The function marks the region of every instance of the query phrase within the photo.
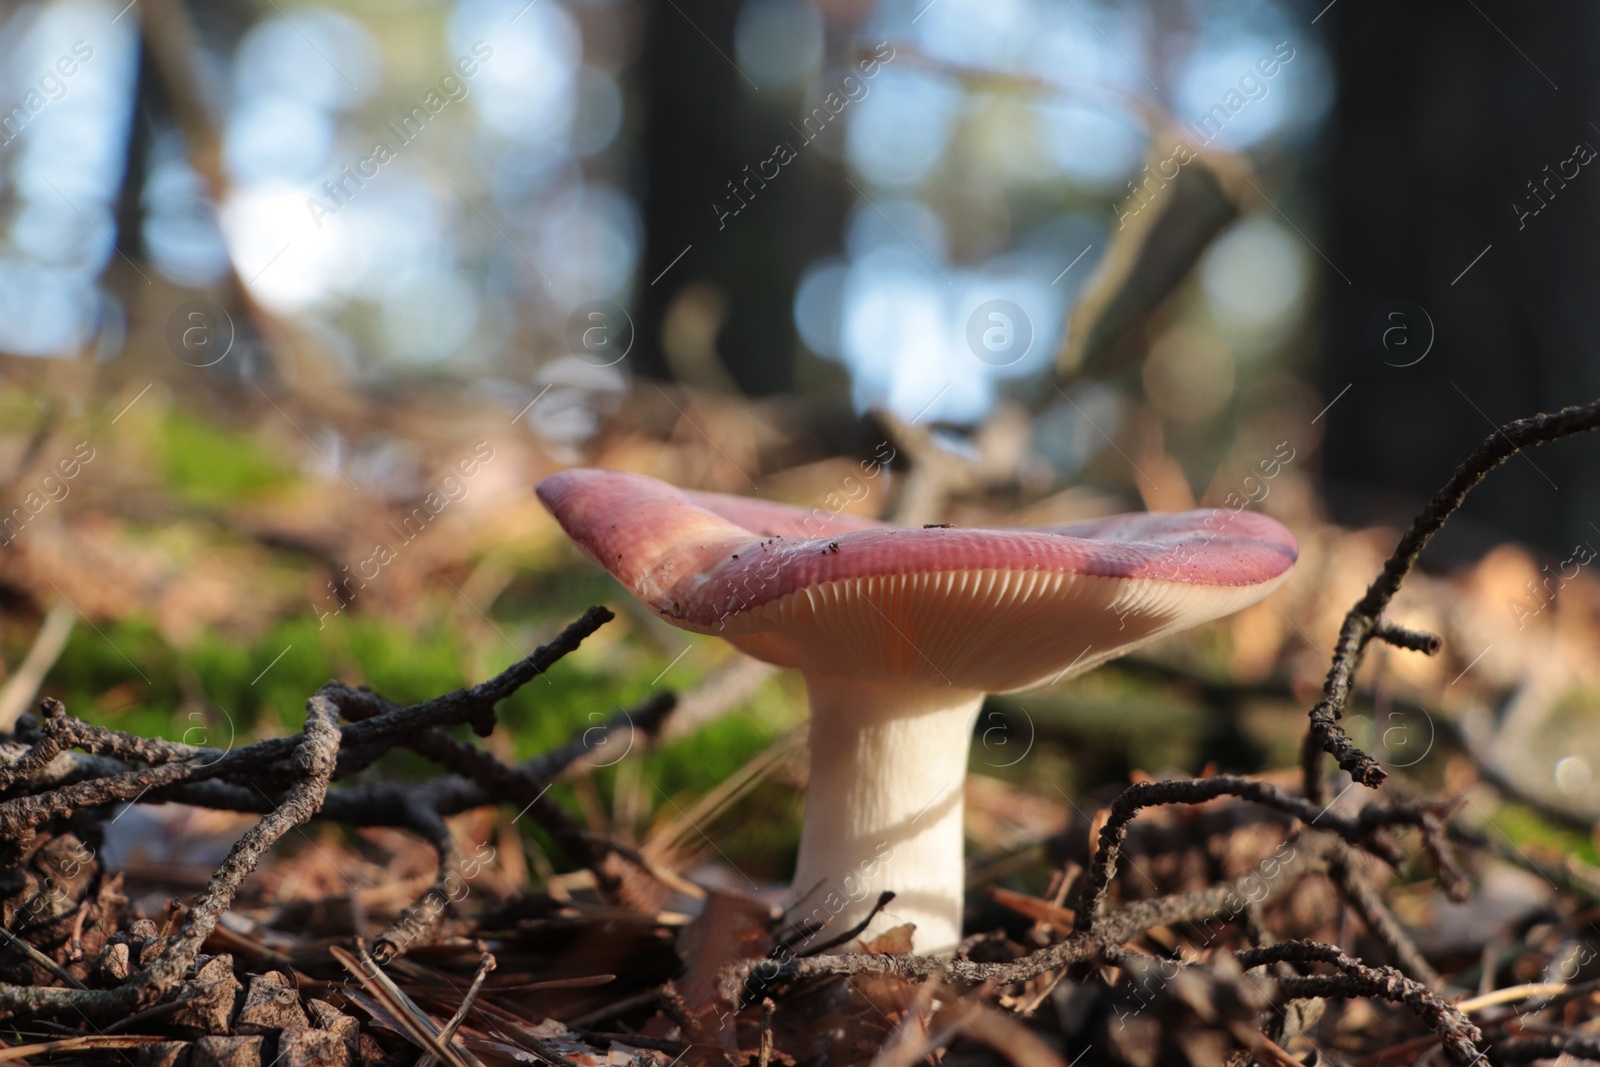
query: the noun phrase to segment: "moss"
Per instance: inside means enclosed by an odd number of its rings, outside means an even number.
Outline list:
[[[294,477],[293,471],[270,454],[252,439],[174,411],[168,413],[160,425],[159,452],[165,484],[169,491],[196,505],[217,505],[250,499],[290,483]]]
[[[64,700],[72,712],[113,728],[222,749],[300,730],[306,698],[331,678],[370,686],[394,700],[408,703],[429,699],[503,669],[516,653],[502,642],[484,649],[462,635],[445,612],[432,613],[416,626],[354,611],[320,627],[314,613],[298,612],[247,638],[209,629],[181,650],[168,643],[146,617],[75,628],[44,690]],[[500,705],[500,729],[517,760],[537,755],[669,686],[683,692],[727,660],[722,655],[687,655],[662,679],[666,658],[656,645],[618,619],[616,632],[596,636],[594,654],[577,653]],[[804,719],[803,697],[793,680],[768,682],[749,703],[684,739],[652,752],[634,752],[647,805],[659,818],[675,815],[665,796],[686,807],[748,764]],[[784,878],[792,867],[802,807],[801,792],[785,781],[763,781],[708,830],[732,862],[756,878]],[[564,609],[559,613],[495,613],[495,626],[525,652],[577,613]],[[439,769],[412,753],[387,755],[377,773],[394,778],[429,777]],[[616,757],[602,752],[591,760],[599,793],[610,804],[617,781]],[[559,786],[550,794],[575,814],[580,811],[569,786]]]
[[[1490,825],[1501,832],[1518,848],[1534,847],[1561,857],[1571,856],[1591,865],[1598,863],[1595,842],[1586,835],[1560,827],[1546,820],[1531,808],[1512,802],[1507,802],[1500,805],[1488,818]]]

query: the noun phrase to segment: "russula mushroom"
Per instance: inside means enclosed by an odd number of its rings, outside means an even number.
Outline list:
[[[862,937],[911,921],[916,952],[949,952],[960,940],[963,894],[963,790],[970,740],[984,695],[1025,689],[1072,676],[1158,637],[1225,615],[1263,598],[1283,580],[1298,554],[1294,535],[1270,517],[1224,509],[1129,515],[1051,527],[899,529],[869,520],[740,497],[683,491],[647,476],[576,468],[545,478],[536,493],[577,545],[669,623],[693,632],[722,636],[750,655],[803,673],[811,706],[810,781],[795,880],[801,917],[828,921],[817,944],[864,920],[885,888],[897,894]]]

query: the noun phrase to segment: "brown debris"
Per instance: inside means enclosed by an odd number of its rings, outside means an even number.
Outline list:
[[[225,1035],[230,1033],[237,998],[243,987],[235,976],[233,957],[221,954],[202,965],[179,998],[177,1009],[170,1016],[170,1025],[212,1035]],[[159,947],[161,942],[151,942],[152,947]]]
[[[197,1039],[192,1045],[189,1063],[190,1067],[267,1067],[262,1058],[264,1039],[259,1036],[208,1036]]]
[[[805,954],[765,901],[695,884],[660,852],[633,848],[543,796],[548,785],[613,729],[654,737],[674,703],[661,695],[536,760],[512,766],[449,728],[495,729],[495,703],[542,675],[610,616],[597,608],[549,644],[486,683],[406,707],[362,688],[331,684],[309,697],[303,733],[219,751],[123,734],[81,721],[51,701],[0,743],[0,842],[12,863],[0,875],[0,915],[13,939],[0,946],[0,1014],[27,1039],[90,1062],[259,1065],[541,1062],[562,1065],[953,1063],[1188,1065],[1522,1062],[1597,1055],[1594,908],[1600,897],[1592,869],[1571,857],[1516,856],[1460,817],[1481,779],[1469,763],[1437,792],[1397,774],[1382,794],[1330,799],[1320,757],[1332,751],[1357,780],[1377,784],[1383,772],[1338,726],[1362,653],[1416,659],[1441,653],[1432,631],[1455,634],[1451,619],[1407,613],[1429,628],[1393,623],[1384,614],[1425,543],[1481,475],[1511,452],[1486,442],[1417,521],[1350,615],[1307,738],[1302,776],[1220,774],[1162,779],[1136,773],[1129,787],[1084,799],[1086,813],[1057,831],[1043,806],[1007,844],[1014,856],[1045,841],[1055,878],[990,887],[992,926],[976,926],[955,958],[908,956],[908,931],[891,931],[857,954]],[[94,853],[107,811],[175,801],[254,819],[218,867],[188,871],[193,898],[146,919]],[[1495,858],[1552,873],[1552,889],[1468,938],[1422,938],[1416,900],[1442,901],[1495,879]],[[473,845],[493,840],[498,812],[524,812],[575,868],[527,891],[522,880],[475,882]],[[1594,426],[1600,404],[1507,427],[1512,442],[1529,445]],[[271,847],[314,819],[328,825],[314,847],[246,884]],[[397,748],[421,755],[444,773],[413,782],[363,772]],[[333,824],[359,829],[359,843],[341,844]]]
[[[189,1052],[190,1046],[189,1042],[168,1041],[145,1045],[139,1049],[136,1060],[138,1067],[184,1067],[191,1063]]]
[[[266,1034],[288,1029],[307,1029],[310,1024],[305,1011],[301,1006],[299,994],[283,975],[275,971],[269,971],[251,979],[235,1025],[237,1032],[244,1034]]]
[[[333,1032],[303,1027],[284,1030],[278,1040],[278,1062],[285,1067],[348,1067],[351,1061],[351,1052],[346,1042]]]
[[[361,1029],[358,1020],[341,1012],[328,1001],[312,998],[305,1003],[307,1014],[316,1028],[333,1034],[345,1045],[348,1057],[353,1060],[359,1058]]]

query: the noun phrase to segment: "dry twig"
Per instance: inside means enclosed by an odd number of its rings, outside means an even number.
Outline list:
[[[1430,652],[1437,648],[1437,638],[1401,628],[1381,617],[1430,540],[1488,473],[1522,450],[1600,428],[1600,399],[1587,404],[1570,406],[1552,414],[1541,414],[1507,423],[1489,435],[1452,475],[1405,531],[1382,571],[1346,615],[1338,637],[1322,695],[1310,712],[1311,732],[1304,768],[1306,796],[1318,801],[1323,795],[1318,755],[1323,751],[1335,757],[1340,767],[1361,784],[1376,788],[1387,776],[1376,760],[1352,743],[1338,723],[1351,697],[1354,676],[1369,641],[1376,637],[1401,647]]]

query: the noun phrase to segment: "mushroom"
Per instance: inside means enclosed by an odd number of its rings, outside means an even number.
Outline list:
[[[1270,517],[1225,509],[1120,516],[1066,525],[1001,529],[899,528],[860,518],[741,497],[684,491],[650,477],[593,469],[573,469],[545,478],[536,493],[576,544],[674,627],[724,637],[749,655],[803,673],[811,709],[809,783],[794,886],[801,917],[827,923],[818,944],[863,922],[887,888],[896,896],[862,931],[862,941],[901,923],[915,923],[913,947],[923,953],[951,952],[961,937],[963,893],[963,795],[970,740],[983,697],[1058,682],[1166,634],[1229,614],[1263,598],[1285,578],[1299,551],[1293,535]]]

